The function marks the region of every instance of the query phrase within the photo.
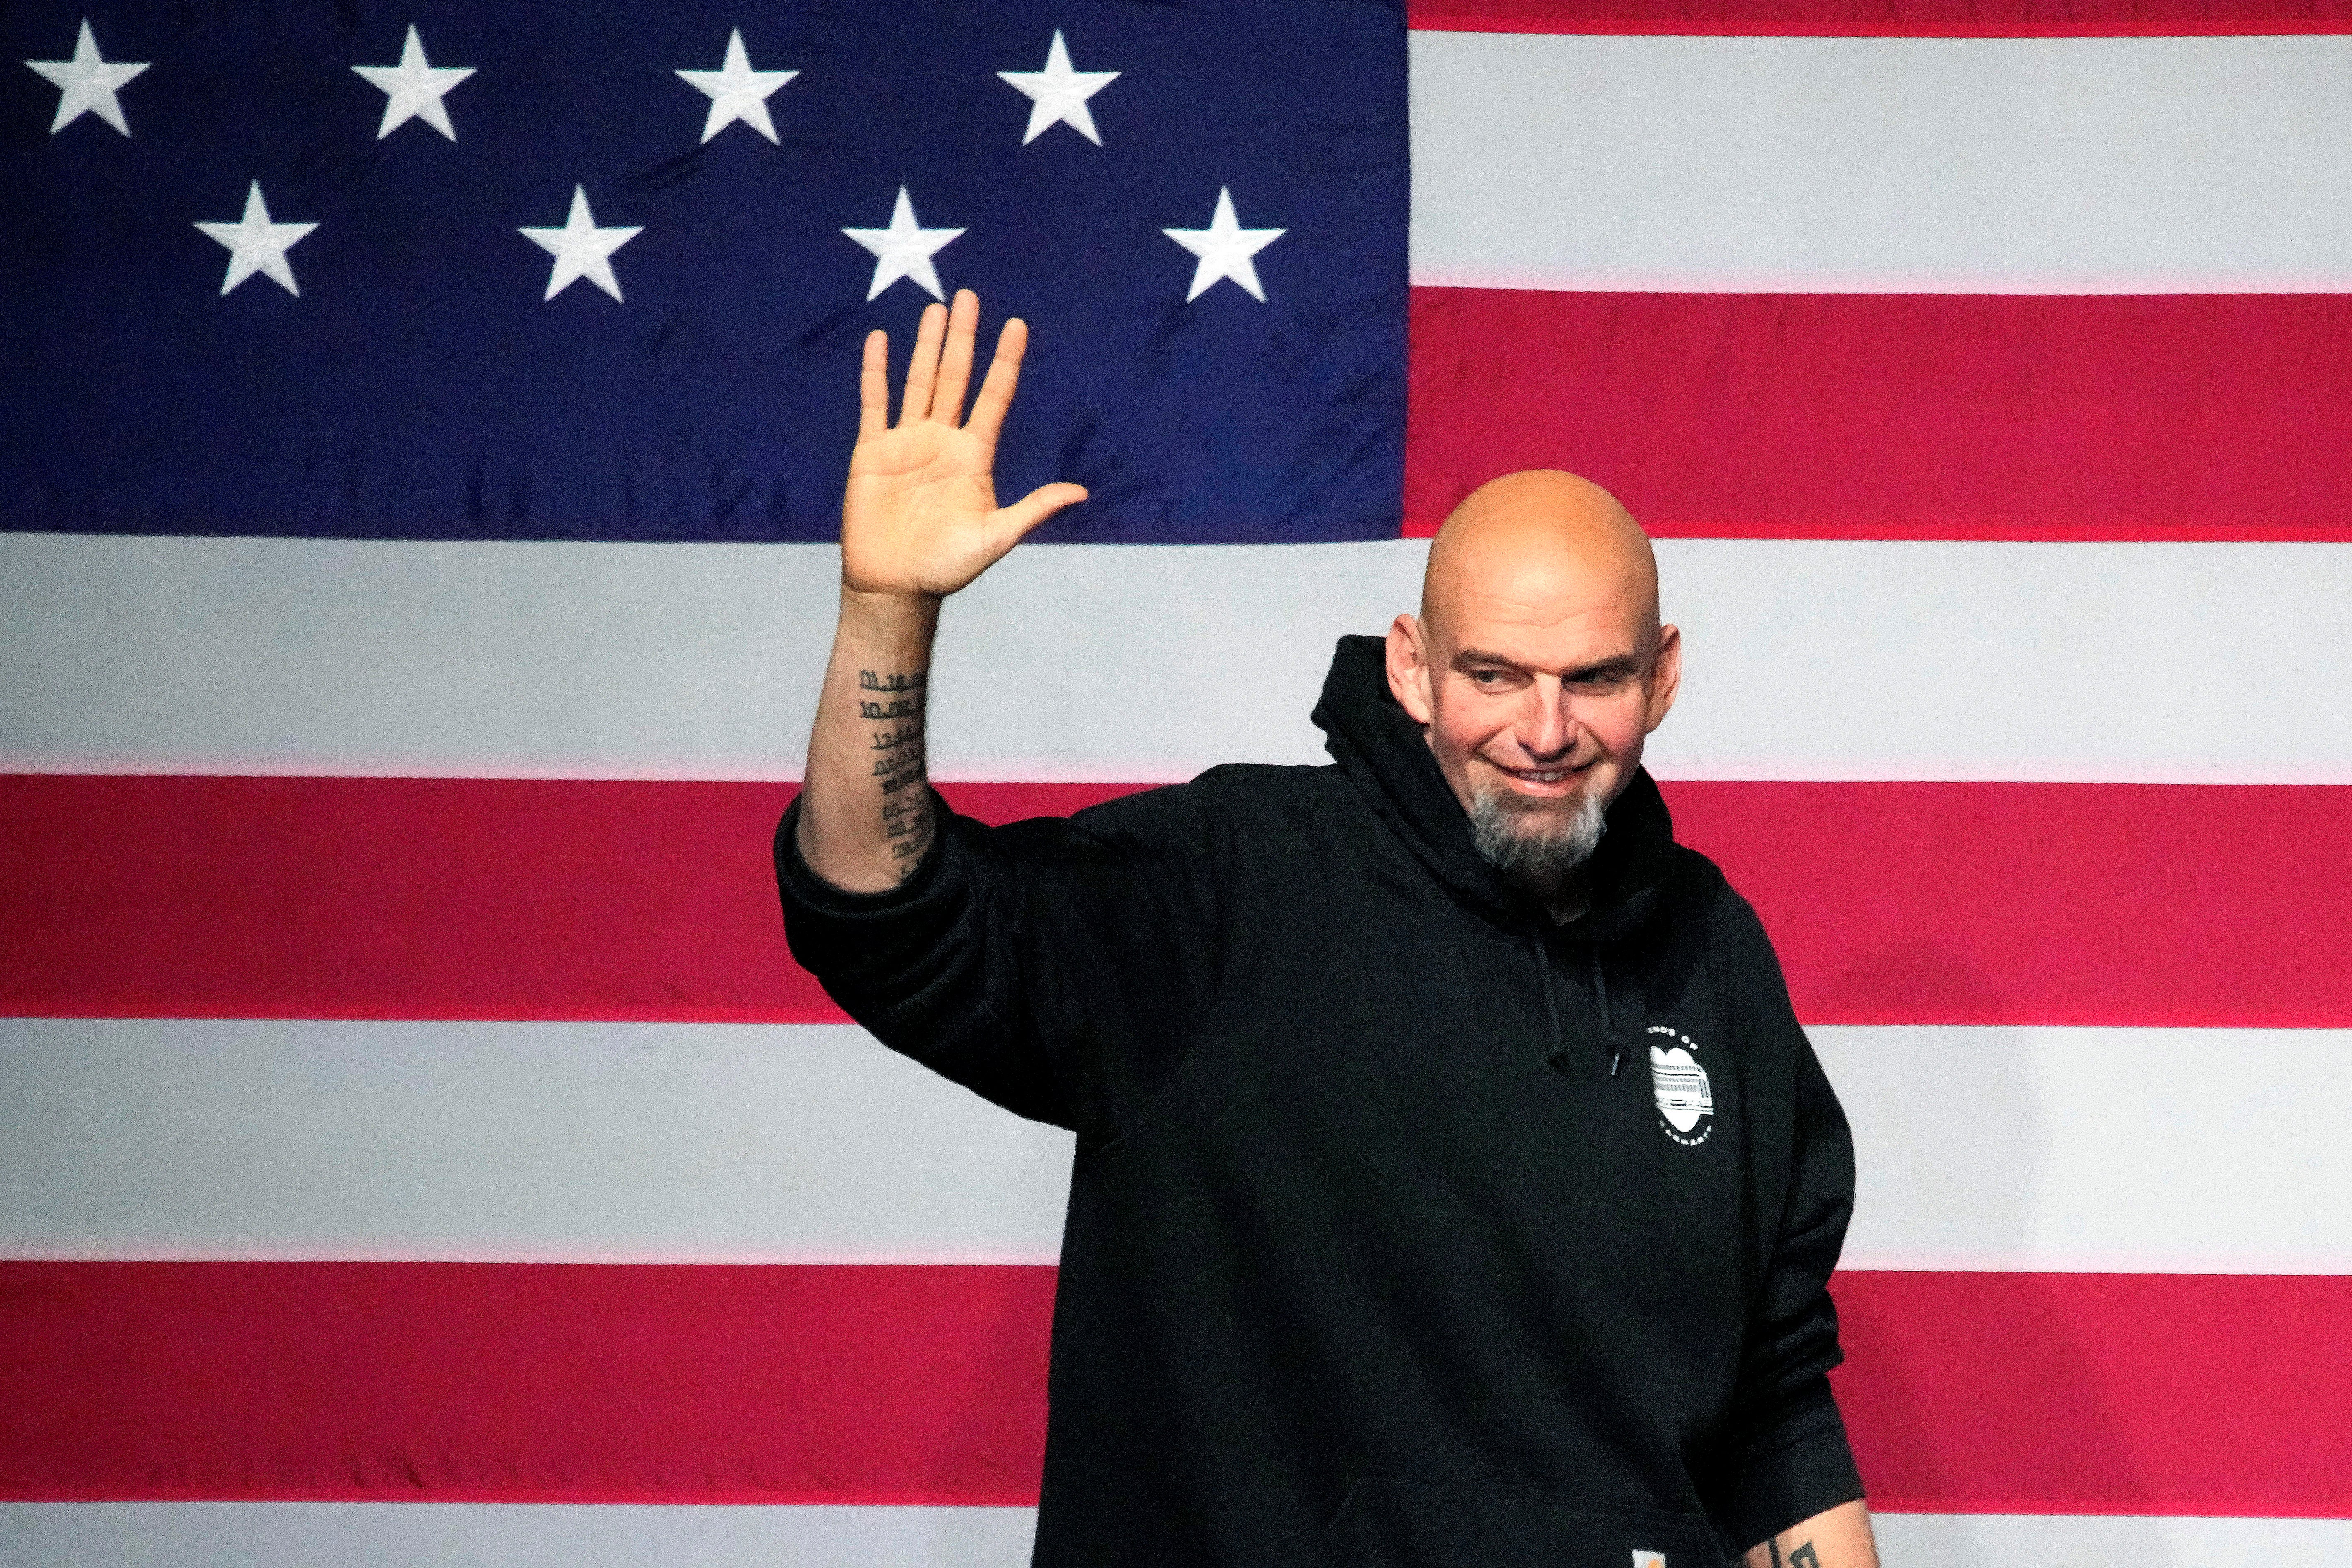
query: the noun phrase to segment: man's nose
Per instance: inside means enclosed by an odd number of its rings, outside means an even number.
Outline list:
[[[1575,748],[1579,729],[1570,711],[1563,685],[1556,681],[1538,679],[1530,689],[1531,710],[1524,718],[1517,738],[1524,752],[1536,763],[1549,763],[1561,759]]]

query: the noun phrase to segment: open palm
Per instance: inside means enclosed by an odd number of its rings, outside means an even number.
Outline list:
[[[968,420],[961,417],[972,367],[979,306],[971,290],[958,291],[952,310],[933,303],[922,315],[897,425],[889,424],[886,334],[877,330],[866,341],[861,377],[861,417],[845,495],[842,536],[844,584],[856,592],[943,596],[967,585],[1038,523],[1087,494],[1074,483],[1049,483],[1008,507],[997,506],[992,471],[999,431],[1014,393],[1027,331],[1017,318],[1006,323]]]

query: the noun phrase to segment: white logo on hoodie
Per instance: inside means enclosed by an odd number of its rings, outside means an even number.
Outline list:
[[[1696,1045],[1686,1037],[1664,1026],[1651,1026],[1648,1034],[1667,1037],[1680,1044],[1664,1047],[1654,1043],[1649,1049],[1654,1100],[1664,1133],[1675,1142],[1690,1147],[1704,1142],[1712,1131],[1714,1109],[1710,1084],[1705,1067],[1696,1059]]]

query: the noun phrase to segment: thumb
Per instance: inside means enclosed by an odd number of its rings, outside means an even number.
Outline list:
[[[998,536],[1006,549],[1032,530],[1059,511],[1088,498],[1086,488],[1071,482],[1055,482],[1043,486],[1018,500],[999,510],[995,515]]]

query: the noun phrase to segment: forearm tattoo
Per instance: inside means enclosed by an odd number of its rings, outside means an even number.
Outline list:
[[[900,882],[913,874],[929,847],[933,830],[927,780],[923,716],[927,672],[859,670],[860,689],[859,718],[870,721],[871,774],[880,784],[880,823]]]

